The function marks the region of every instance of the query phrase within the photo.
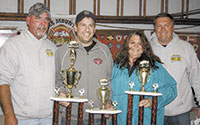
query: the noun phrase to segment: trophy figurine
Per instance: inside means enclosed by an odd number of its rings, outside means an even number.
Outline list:
[[[157,93],[157,90],[159,86],[156,82],[154,85],[153,83],[154,93]]]
[[[116,105],[117,107],[118,103],[117,101],[113,101],[112,103],[113,107],[113,110],[117,110]]]
[[[104,110],[106,109],[105,104],[106,106],[106,101],[108,100],[110,93],[110,89],[106,87],[108,84],[108,80],[106,79],[100,79],[99,82],[101,86],[97,91],[97,95],[100,100],[102,104],[102,107],[99,109]]]
[[[77,85],[79,80],[80,80],[81,75],[81,71],[76,71],[74,67],[74,66],[76,59],[76,50],[78,47],[78,42],[74,41],[70,41],[72,42],[69,42],[70,53],[69,54],[69,61],[70,65],[68,69],[66,70],[61,70],[61,72],[60,73],[63,80],[64,87],[68,86],[66,87],[68,88],[67,91],[67,98],[73,98],[72,93],[72,91],[73,85],[76,89],[76,85]]]
[[[150,72],[149,61],[145,60],[142,60],[139,64],[139,68],[137,70],[137,76],[142,85],[142,87],[141,91],[144,92],[145,92],[145,91],[144,87],[147,81],[149,75],[149,78],[151,76]]]

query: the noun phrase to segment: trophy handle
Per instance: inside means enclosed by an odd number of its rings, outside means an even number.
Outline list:
[[[77,71],[75,77],[75,82],[74,85],[76,89],[76,86],[78,83],[80,79],[82,74],[81,71]]]
[[[64,76],[66,76],[66,73],[63,69],[62,71],[61,69],[60,74],[62,78],[62,82],[64,83],[64,88],[67,84],[66,79],[68,79]]]

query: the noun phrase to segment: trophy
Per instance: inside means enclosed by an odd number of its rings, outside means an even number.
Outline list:
[[[58,87],[56,87],[55,86],[54,91],[56,95],[56,97],[59,97],[60,93],[60,88]]]
[[[157,90],[159,86],[156,82],[154,85],[153,83],[154,93],[157,93]]]
[[[112,103],[113,107],[113,110],[117,110],[116,105],[117,107],[118,103],[117,101],[113,101]]]
[[[106,101],[108,100],[110,93],[110,89],[106,87],[108,84],[108,80],[106,79],[100,79],[99,82],[101,86],[97,91],[97,95],[100,100],[102,104],[102,107],[99,109],[104,110],[106,109],[105,104],[106,106]]]
[[[77,85],[79,80],[80,80],[81,75],[81,71],[76,71],[74,67],[74,66],[76,59],[76,50],[78,47],[78,42],[74,41],[70,41],[72,42],[69,42],[70,53],[69,54],[69,61],[70,65],[68,69],[66,70],[61,70],[61,72],[60,73],[63,80],[64,87],[68,86],[66,87],[68,88],[67,91],[67,98],[73,98],[72,93],[72,91],[73,85],[76,89],[76,85]]]
[[[80,98],[83,99],[83,96],[85,92],[85,89],[83,87],[80,91],[79,89]]]
[[[150,72],[149,61],[145,60],[142,60],[139,64],[139,68],[137,70],[137,75],[138,79],[141,83],[142,84],[142,88],[141,91],[144,92],[145,92],[144,86],[146,83],[149,75],[150,76],[151,76]]]
[[[133,84],[135,83],[131,81],[130,83],[129,81],[130,91],[133,91],[133,89],[132,89],[135,84]]]

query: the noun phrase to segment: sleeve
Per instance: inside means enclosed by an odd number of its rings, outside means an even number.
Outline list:
[[[15,46],[14,48],[14,45],[7,43],[5,43],[0,49],[0,85],[7,84],[11,85],[15,79],[16,74],[19,68],[19,60],[17,54],[18,54],[16,48]]]
[[[196,97],[198,102],[200,103],[200,88],[199,90],[200,86],[200,63],[196,53],[194,50],[193,46],[191,46],[190,49],[190,57],[189,62],[190,60],[189,67],[187,69],[187,73],[189,78],[189,82],[190,82],[192,87],[193,87],[195,93],[195,97]]]
[[[55,86],[60,88],[63,93],[65,90],[65,89],[62,82],[63,81],[60,73],[61,72],[61,68],[62,56],[59,52],[58,50],[60,49],[57,49],[55,57],[55,61],[56,73],[56,77],[55,75],[56,79],[55,77],[56,81],[56,85]]]
[[[177,96],[177,84],[173,77],[172,77],[162,65],[160,65],[158,71],[159,84],[160,88],[158,86],[158,92],[163,94],[161,95],[163,96],[158,97],[158,109],[161,108],[162,108],[174,100]]]
[[[110,82],[109,81],[109,86],[108,86],[110,89],[110,97],[109,101],[111,102],[113,94],[112,93],[111,80],[112,73],[113,63],[113,59],[111,54],[110,51],[109,51],[107,55],[108,55],[108,68],[107,66],[108,74],[108,79]]]

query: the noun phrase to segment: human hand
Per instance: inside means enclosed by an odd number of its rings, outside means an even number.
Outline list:
[[[106,109],[109,110],[114,110],[114,109],[111,103],[106,103]],[[109,118],[110,116],[110,114],[105,114],[104,116],[105,118]]]
[[[4,125],[18,125],[18,122],[15,115],[5,115],[5,117],[4,121],[5,121]]]
[[[59,103],[59,104],[65,107],[66,107],[71,103],[63,101],[62,101],[60,102]],[[58,97],[62,98],[66,98],[66,94],[63,92],[62,91]]]
[[[200,117],[200,107],[198,108],[197,109],[197,115],[199,119]]]
[[[138,105],[140,107],[144,106],[145,107],[147,108],[152,106],[152,102],[150,98],[146,98],[142,100],[141,100]]]

